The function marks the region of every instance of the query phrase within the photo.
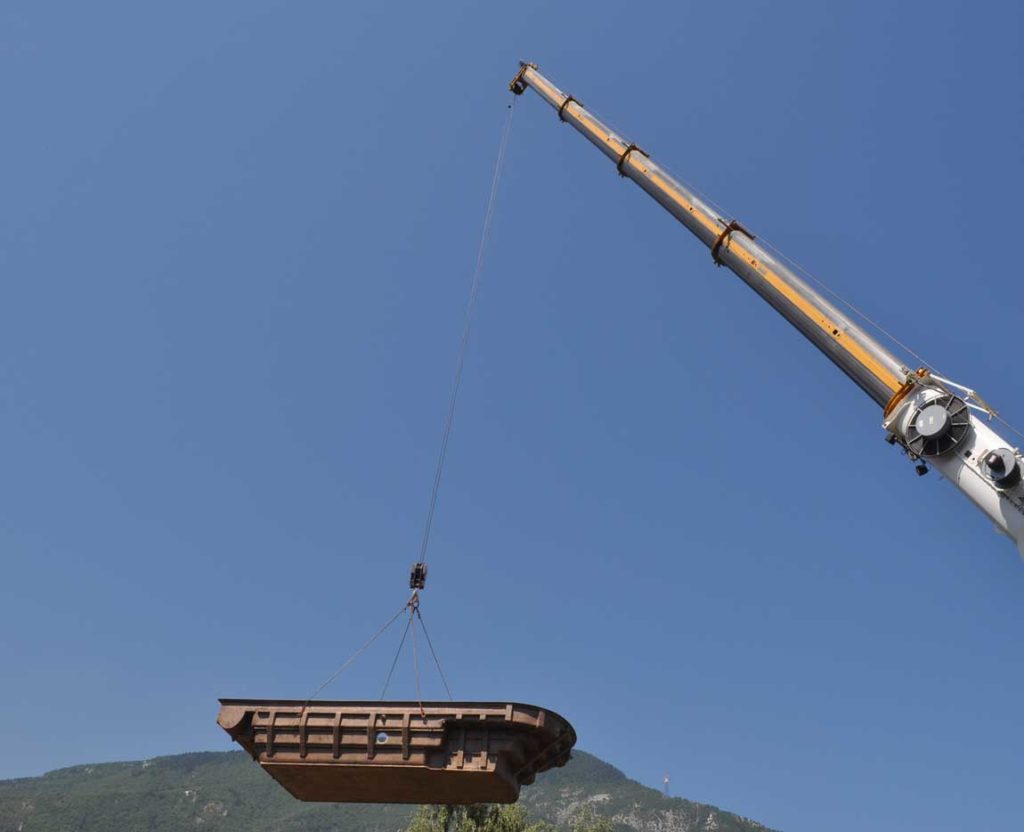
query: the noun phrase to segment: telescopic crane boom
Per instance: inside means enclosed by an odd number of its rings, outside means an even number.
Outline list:
[[[708,247],[715,264],[729,268],[804,335],[881,407],[888,441],[903,446],[921,474],[927,471],[924,461],[934,467],[992,520],[997,529],[1013,539],[1024,557],[1024,490],[1021,453],[979,418],[977,411],[993,416],[991,409],[972,391],[922,368],[914,370],[866,333],[757,242],[756,237],[739,222],[718,216],[700,197],[670,175],[634,143],[626,141],[540,73],[534,64],[523,63],[509,87],[517,96],[530,88],[551,105],[560,119],[576,129],[615,163],[618,173],[636,183]]]

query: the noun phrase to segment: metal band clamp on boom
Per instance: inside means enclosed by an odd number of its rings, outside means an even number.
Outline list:
[[[650,156],[636,144],[631,143],[623,152],[616,165],[618,171],[620,176],[624,177],[626,176],[623,167],[629,155],[635,151],[648,158]]]
[[[582,103],[577,99],[571,95],[568,95],[559,107],[557,113],[560,121],[565,122],[566,120],[564,114],[565,110],[570,103],[576,103],[578,106],[583,107]]]
[[[738,221],[734,219],[725,225],[711,248],[711,256],[717,267],[722,265],[719,252],[726,240],[730,238],[733,232],[738,231],[754,241],[757,238]]]

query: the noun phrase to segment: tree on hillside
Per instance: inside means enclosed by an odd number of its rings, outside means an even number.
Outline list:
[[[420,806],[406,832],[557,832],[557,828],[544,821],[530,822],[525,808],[519,804],[507,805],[482,804],[463,807],[439,806]],[[608,818],[595,814],[590,807],[586,807],[574,816],[571,828],[573,832],[614,832],[615,827]]]
[[[406,832],[554,832],[554,827],[544,822],[529,823],[525,808],[519,805],[504,805],[481,804],[462,807],[438,806],[420,806]]]
[[[574,816],[572,824],[572,832],[614,832],[615,826],[609,818],[596,814],[590,806],[586,806]]]

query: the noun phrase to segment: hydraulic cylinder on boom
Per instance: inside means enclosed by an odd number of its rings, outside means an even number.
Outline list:
[[[903,447],[921,474],[933,466],[992,520],[998,530],[1013,539],[1024,557],[1024,489],[1021,452],[996,433],[978,414],[986,414],[990,420],[995,413],[973,391],[939,376],[926,368],[912,369],[819,294],[756,240],[756,236],[737,220],[723,218],[700,197],[665,171],[641,147],[620,137],[585,108],[576,98],[561,91],[532,64],[524,62],[509,87],[518,96],[530,88],[551,105],[561,121],[571,125],[614,162],[619,174],[637,184],[708,247],[715,265],[728,267],[808,339],[882,408],[882,424],[889,442]]]

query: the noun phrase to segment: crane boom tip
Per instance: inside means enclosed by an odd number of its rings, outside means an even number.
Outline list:
[[[537,69],[537,64],[524,61],[519,61],[520,68],[512,80],[509,85],[509,90],[516,95],[520,95],[525,91],[527,86],[524,80],[524,74],[529,69]]]

